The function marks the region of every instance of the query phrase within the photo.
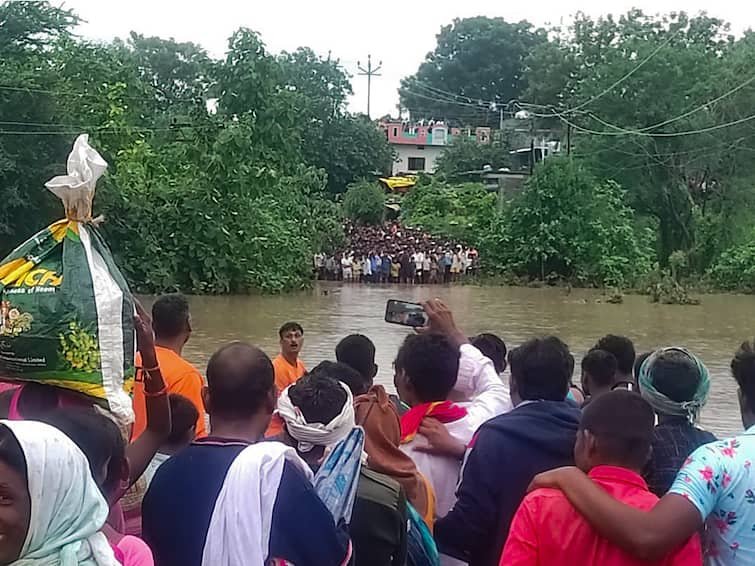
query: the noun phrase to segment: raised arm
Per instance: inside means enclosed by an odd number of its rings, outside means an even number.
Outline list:
[[[143,473],[160,447],[167,439],[171,431],[171,415],[166,386],[160,371],[154,345],[154,339],[149,316],[137,302],[137,314],[135,318],[135,325],[137,337],[137,346],[142,358],[146,416],[146,430],[126,447],[126,455],[129,465],[129,484],[135,483]]]
[[[594,483],[576,467],[565,467],[542,473],[534,478],[529,490],[544,487],[561,489],[575,508],[581,513],[599,534],[638,558],[652,562],[660,560],[695,534],[703,526],[703,517],[695,505],[682,495],[670,493],[663,497],[652,510],[645,512],[617,501]]]

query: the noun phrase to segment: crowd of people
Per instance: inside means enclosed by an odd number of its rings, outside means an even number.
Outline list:
[[[479,257],[477,250],[449,240],[438,240],[422,230],[410,228],[393,221],[377,226],[346,224],[347,247],[333,254],[316,254],[313,259],[313,267],[318,279],[359,283],[437,284],[459,282],[466,276],[475,274]]]
[[[629,337],[606,335],[582,358],[579,383],[574,381],[575,360],[566,343],[554,336],[530,339],[510,350],[499,336],[489,333],[470,337],[459,329],[449,308],[436,298],[423,304],[430,323],[404,339],[394,358],[395,396],[376,383],[375,343],[360,333],[341,338],[332,355],[308,371],[300,359],[306,331],[294,321],[279,328],[280,353],[272,359],[258,347],[241,341],[225,344],[210,357],[204,378],[181,354],[192,332],[188,301],[178,294],[158,298],[149,317],[141,308],[136,318],[139,376],[133,398],[136,422],[126,430],[87,397],[38,383],[8,384],[0,399],[0,564],[31,566],[234,566],[288,564],[299,566],[551,565],[634,566],[644,564],[746,566],[755,561],[755,346],[744,342],[731,361],[745,433],[721,441],[696,425],[712,385],[704,362],[683,347],[662,347],[638,356]]]

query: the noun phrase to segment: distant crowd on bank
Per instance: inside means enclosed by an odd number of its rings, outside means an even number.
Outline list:
[[[345,248],[333,254],[316,254],[313,259],[313,266],[317,279],[358,283],[368,283],[437,284],[458,282],[468,276],[476,274],[479,264],[479,255],[477,250],[449,240],[436,238],[424,231],[403,226],[399,222],[393,221],[377,226],[365,226],[348,223],[346,227],[347,243]]]
[[[574,381],[575,357],[558,336],[534,337],[511,349],[494,333],[470,336],[458,327],[450,309],[437,298],[422,304],[430,323],[407,336],[397,351],[392,369],[395,396],[376,382],[375,344],[366,335],[333,336],[334,352],[316,352],[321,362],[308,370],[300,358],[305,334],[302,324],[287,321],[278,331],[280,352],[272,358],[256,346],[238,340],[221,346],[210,358],[204,376],[182,356],[193,329],[188,300],[180,295],[165,295],[136,317],[138,375],[133,400],[136,422],[120,428],[106,410],[86,396],[48,385],[8,383],[0,401],[0,515],[0,564],[22,566],[641,566],[745,566],[755,562],[755,343],[743,342],[730,363],[745,432],[720,441],[697,425],[712,386],[706,365],[694,353],[680,346],[659,347],[638,356],[629,337],[604,335],[581,359],[578,382]]]

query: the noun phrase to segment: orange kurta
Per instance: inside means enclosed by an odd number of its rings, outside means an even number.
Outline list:
[[[201,393],[204,381],[198,370],[174,351],[160,346],[155,346],[159,366],[164,380],[166,384],[168,393],[180,394],[190,400],[195,406],[199,413],[196,428],[197,437],[206,436],[205,413]],[[146,429],[146,403],[144,393],[144,387],[142,381],[137,381],[134,386],[133,403],[135,418],[132,434],[132,439],[136,438]],[[141,358],[137,353],[136,366],[141,367]]]

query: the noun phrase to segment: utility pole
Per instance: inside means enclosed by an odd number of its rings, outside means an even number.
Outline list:
[[[367,115],[370,119],[371,87],[371,81],[373,76],[381,76],[379,72],[382,68],[382,61],[379,62],[376,67],[373,68],[371,60],[371,54],[368,54],[366,68],[362,67],[361,63],[358,60],[357,64],[360,76],[367,76],[368,85],[367,100]]]

